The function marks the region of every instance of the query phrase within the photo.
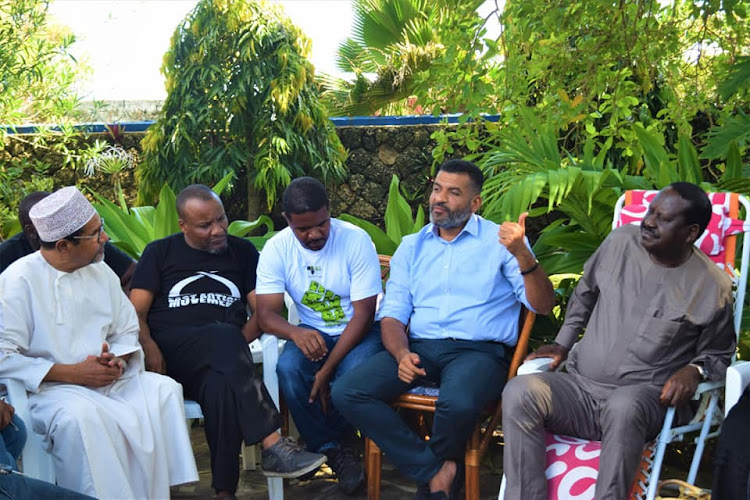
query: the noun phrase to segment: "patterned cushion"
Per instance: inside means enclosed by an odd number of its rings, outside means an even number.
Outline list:
[[[434,397],[438,397],[439,393],[439,387],[417,386],[406,392],[410,394],[429,396]]]
[[[546,451],[546,472],[549,500],[593,500],[596,481],[598,474],[601,445],[600,441],[593,441],[548,433],[545,433]],[[647,479],[650,473],[655,443],[651,442],[646,446],[640,466],[629,498],[645,498],[647,487]]]
[[[695,244],[715,262],[722,267],[725,262],[725,237],[750,231],[750,223],[741,220],[733,219],[729,216],[729,209],[730,197],[729,193],[707,193],[711,201],[713,210],[712,217],[706,229]],[[617,227],[627,224],[639,224],[644,217],[650,203],[659,191],[631,191],[631,204],[622,208],[620,218],[617,222]]]

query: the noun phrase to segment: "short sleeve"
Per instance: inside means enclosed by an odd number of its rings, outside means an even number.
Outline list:
[[[349,271],[351,275],[350,301],[355,301],[362,300],[379,294],[382,290],[382,285],[380,273],[380,265],[376,251],[368,235],[364,232],[356,231],[357,236],[356,240],[357,242],[356,247],[350,250]]]
[[[127,271],[133,261],[131,257],[110,242],[106,242],[104,250],[105,250],[104,259],[105,263],[121,278]]]
[[[131,283],[131,289],[144,289],[154,292],[158,292],[160,288],[160,270],[158,245],[162,239],[147,245],[140,259],[137,264]]]
[[[257,274],[255,291],[257,295],[268,294],[277,294],[285,292],[285,270],[284,261],[279,248],[280,239],[276,238],[268,241],[261,252],[257,268]]]

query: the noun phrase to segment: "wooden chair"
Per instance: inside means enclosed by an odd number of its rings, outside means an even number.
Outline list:
[[[479,500],[479,471],[481,458],[487,448],[494,431],[500,421],[502,412],[501,401],[492,407],[488,408],[474,429],[467,445],[465,456],[466,481],[465,486],[467,500]],[[380,499],[380,488],[382,453],[378,446],[369,438],[365,438],[365,467],[367,478],[368,500],[376,500]],[[519,336],[509,368],[508,379],[512,378],[528,352],[528,342],[536,315],[532,312],[523,309],[519,323]],[[438,396],[404,393],[392,405],[397,408],[401,408],[423,412],[434,413]],[[382,277],[387,280],[389,260],[381,256]],[[489,417],[489,421],[483,431],[481,426]]]

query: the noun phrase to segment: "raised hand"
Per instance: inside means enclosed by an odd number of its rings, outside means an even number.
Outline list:
[[[499,243],[506,247],[507,249],[512,255],[517,256],[521,252],[528,250],[525,243],[525,221],[528,215],[528,212],[524,212],[519,217],[518,222],[504,222],[500,227],[498,233]]]

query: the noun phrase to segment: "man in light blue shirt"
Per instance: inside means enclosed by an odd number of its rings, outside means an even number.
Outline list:
[[[418,498],[443,499],[455,494],[461,478],[457,464],[480,412],[489,402],[499,399],[506,379],[511,351],[517,340],[518,321],[521,304],[540,314],[549,314],[554,302],[553,287],[528,246],[525,236],[525,213],[517,223],[506,222],[501,227],[474,214],[481,206],[482,173],[473,163],[451,159],[441,166],[433,185],[430,200],[430,223],[417,234],[406,236],[391,260],[391,271],[380,316],[383,343],[387,350],[376,355],[341,378],[332,393],[333,402],[351,423],[376,443],[402,472],[419,483]],[[439,383],[440,389],[430,441],[424,441],[406,425],[390,405],[395,398],[415,386],[427,383]]]

